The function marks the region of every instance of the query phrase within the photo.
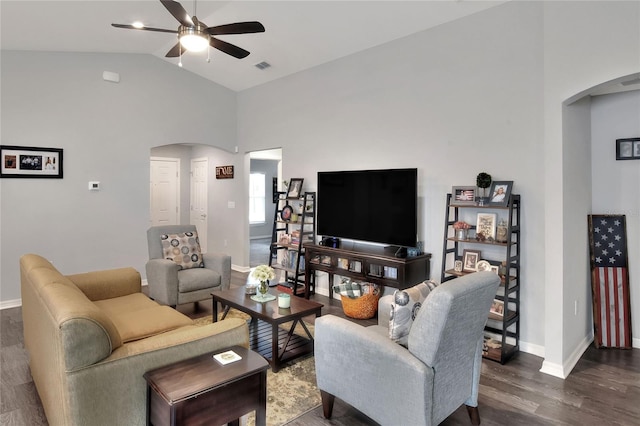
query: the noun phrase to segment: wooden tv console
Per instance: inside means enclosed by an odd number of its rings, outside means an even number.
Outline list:
[[[348,277],[357,281],[363,281],[401,289],[405,289],[424,281],[430,277],[430,262],[431,254],[427,253],[416,256],[402,258],[395,256],[395,251],[376,246],[351,244],[347,247],[335,248],[314,244],[304,244],[305,254],[305,298],[310,298],[310,286],[312,276],[316,271],[326,272],[329,277],[329,297],[333,298],[333,275]]]

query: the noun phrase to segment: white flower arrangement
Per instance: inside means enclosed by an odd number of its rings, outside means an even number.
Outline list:
[[[261,282],[271,280],[275,278],[275,270],[267,265],[258,265],[251,274],[253,278],[254,278]]]

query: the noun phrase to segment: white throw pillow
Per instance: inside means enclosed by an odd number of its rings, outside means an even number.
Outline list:
[[[393,297],[393,301],[391,305],[389,327],[389,338],[398,343],[404,346],[408,346],[408,338],[411,327],[421,306],[431,290],[426,281],[408,289],[395,291]],[[434,285],[434,282],[428,283]]]

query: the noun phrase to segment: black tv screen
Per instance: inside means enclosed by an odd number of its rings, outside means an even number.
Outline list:
[[[317,217],[317,231],[319,235],[409,247],[415,247],[417,242],[417,168],[405,169],[318,172]]]

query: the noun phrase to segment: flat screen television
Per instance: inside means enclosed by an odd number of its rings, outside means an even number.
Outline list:
[[[317,217],[317,231],[319,235],[408,247],[415,247],[417,243],[417,168],[400,169],[318,172]]]

